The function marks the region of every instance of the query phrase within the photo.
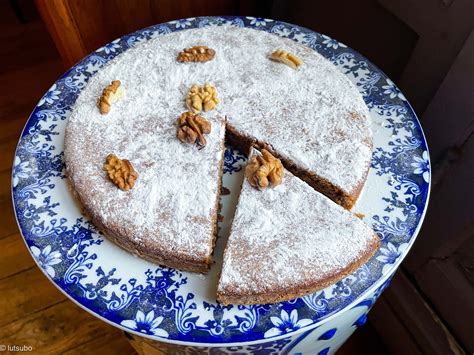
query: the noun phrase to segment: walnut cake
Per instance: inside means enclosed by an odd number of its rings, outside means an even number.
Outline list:
[[[377,244],[368,228],[348,211],[354,205],[366,180],[372,153],[372,135],[368,110],[357,88],[331,63],[308,47],[266,32],[228,26],[211,26],[203,28],[184,30],[156,37],[127,50],[110,61],[91,78],[78,97],[66,126],[64,157],[71,188],[86,213],[92,221],[109,239],[130,252],[159,264],[183,270],[205,272],[210,268],[216,234],[219,197],[224,154],[224,140],[248,153],[255,147],[267,153],[254,167],[255,188],[245,181],[238,212],[247,200],[258,204],[275,197],[283,209],[292,215],[299,194],[308,194],[306,203],[315,203],[335,213],[331,231],[335,243],[342,243],[354,237],[355,248],[332,269],[329,265],[342,249],[336,247],[328,254],[328,267],[312,280],[304,279],[302,290],[308,292],[338,279],[358,266],[372,254]],[[233,244],[241,222],[237,218],[226,254],[219,296],[224,303],[280,300],[280,292],[295,296],[288,287],[268,297],[251,287],[232,294],[226,276],[234,265],[228,259],[238,248]],[[244,233],[281,236],[296,223],[269,205],[265,212],[273,222],[276,215],[281,217],[279,223],[260,226],[245,225]],[[321,237],[310,230],[294,228],[304,234],[288,238],[286,248],[302,249],[298,242],[311,246]],[[327,214],[313,210],[301,213],[315,229],[321,221],[327,222]],[[319,247],[314,266],[324,264],[324,252]],[[355,227],[362,234],[358,237],[349,228]],[[330,247],[330,242],[325,239],[324,246]]]

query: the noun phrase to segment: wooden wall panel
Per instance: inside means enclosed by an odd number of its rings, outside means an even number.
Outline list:
[[[63,62],[66,68],[70,67],[82,58],[87,52],[79,31],[75,21],[74,21],[68,1],[58,0],[52,0],[48,1],[44,0],[37,0],[36,4],[40,14],[47,27],[49,32],[52,37],[61,56]]]
[[[474,130],[474,31],[472,30],[463,47],[453,62],[451,67],[438,90],[422,116],[423,125],[425,133],[429,142],[431,159],[435,162],[440,159],[441,154],[447,149],[451,147],[460,147],[467,138]]]
[[[474,352],[474,328],[471,323],[474,318],[474,291],[471,268],[474,258],[474,216],[472,208],[469,203],[474,196],[474,135],[463,145],[461,158],[450,167],[433,198],[430,212],[426,221],[425,228],[408,259],[406,265],[412,272],[420,288],[433,304],[440,315],[457,336],[470,353]]]
[[[231,0],[141,0],[36,0],[36,5],[52,36],[57,46],[65,66],[69,67],[86,55],[101,46],[123,35],[151,25],[181,18],[201,16],[246,14],[251,15],[268,15],[271,1]]]
[[[406,0],[400,1],[378,0],[384,7],[411,27],[419,36],[416,46],[404,71],[398,83],[419,114],[423,111],[430,102],[432,98],[462,47],[473,28],[474,2],[470,0]]]
[[[171,0],[144,0],[140,1],[120,0],[80,0],[78,1],[69,1],[72,13],[87,49],[89,52],[113,39],[125,34],[150,25],[184,17],[190,17],[208,15],[229,14],[235,11],[235,0],[183,0],[179,1]]]

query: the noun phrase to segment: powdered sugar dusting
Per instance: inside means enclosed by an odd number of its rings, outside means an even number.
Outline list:
[[[137,243],[146,243],[184,255],[205,259],[210,257],[213,226],[211,222],[214,215],[218,190],[220,161],[222,156],[221,146],[225,132],[224,122],[215,111],[205,115],[212,125],[212,132],[206,136],[207,146],[199,151],[196,146],[181,143],[176,137],[176,120],[184,110],[183,95],[174,84],[168,87],[162,79],[166,77],[165,69],[158,67],[159,55],[151,58],[145,55],[147,48],[138,48],[119,57],[94,76],[77,100],[66,129],[65,158],[68,171],[76,191],[88,210],[108,229],[125,238],[131,238]],[[122,159],[129,159],[140,175],[133,189],[127,192],[121,191],[108,180],[103,169],[105,158],[110,152]],[[96,100],[105,85],[116,79],[120,79],[126,93],[125,97],[113,105],[109,114],[101,115],[96,106]]]
[[[221,156],[220,144],[224,134],[224,125],[219,117],[225,117],[241,132],[271,144],[277,152],[334,183],[346,191],[351,191],[364,175],[371,153],[370,145],[371,139],[367,109],[355,87],[329,62],[309,48],[264,32],[227,26],[220,26],[174,32],[143,43],[119,55],[93,77],[81,93],[69,120],[66,132],[65,159],[76,190],[89,209],[95,213],[103,224],[138,241],[151,240],[162,247],[193,255],[209,255],[210,222],[217,194],[219,160]],[[191,85],[208,82],[216,87],[220,101],[217,110],[204,114],[213,124],[206,148],[200,151],[176,140],[175,120],[185,110],[184,98]],[[109,152],[131,161],[140,175],[134,188],[129,192],[121,192],[107,180],[103,171],[103,162]],[[105,86],[115,79],[121,80],[126,97],[113,104],[109,115],[101,116],[95,103]],[[203,63],[177,63],[176,56],[183,48],[201,43],[216,50],[216,59]],[[280,47],[298,55],[306,63],[297,71],[268,59],[268,55]],[[360,119],[353,119],[352,113],[357,114]]]
[[[285,170],[284,182],[275,188],[258,191],[245,180],[242,189],[226,251],[218,292],[224,295],[229,293],[239,295],[259,295],[265,292],[274,292],[281,289],[297,287],[321,281],[342,270],[355,261],[360,260],[374,244],[375,235],[371,229],[351,213],[317,192]]]

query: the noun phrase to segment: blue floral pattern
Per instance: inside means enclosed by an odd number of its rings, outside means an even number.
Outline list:
[[[185,29],[186,27],[190,27],[192,24],[191,20],[192,21],[195,19],[193,18],[189,18],[187,19],[183,19],[174,21],[170,21],[169,24],[173,26],[177,29]]]
[[[29,167],[29,161],[21,161],[19,157],[15,156],[14,160],[13,169],[13,187],[17,186],[20,179],[27,179],[30,175],[31,171]]]
[[[38,106],[41,106],[46,103],[51,104],[53,104],[55,100],[59,100],[59,96],[58,96],[61,92],[57,90],[56,89],[56,84],[52,84],[54,85],[48,90],[47,94],[43,96],[43,98],[39,101]]]
[[[398,247],[389,242],[384,246],[379,249],[380,254],[375,258],[379,261],[385,264],[382,269],[382,274],[386,274],[386,273],[391,271],[392,267],[392,264],[394,264],[408,247],[408,243],[401,243]]]
[[[165,330],[158,327],[162,322],[164,318],[161,316],[155,317],[154,311],[152,310],[145,315],[142,311],[138,310],[135,319],[122,321],[121,325],[130,329],[138,331],[145,334],[154,335],[166,338],[169,336],[168,332]]]
[[[322,43],[324,45],[329,48],[336,49],[337,49],[340,47],[348,47],[342,43],[338,42],[337,40],[333,39],[328,36],[324,35],[322,35],[323,40]]]
[[[224,154],[224,173],[226,174],[230,174],[238,172],[242,170],[242,164],[239,164],[239,162],[244,162],[247,160],[245,155],[237,149],[227,148]]]
[[[108,54],[115,53],[120,47],[119,43],[120,39],[117,39],[113,41],[98,49],[97,52],[103,52],[106,54]]]
[[[274,327],[271,328],[264,333],[264,337],[267,338],[279,335],[293,331],[308,325],[312,323],[312,319],[302,319],[298,320],[298,311],[294,308],[289,315],[285,310],[281,311],[280,317],[275,316],[269,317]]]
[[[416,174],[420,174],[424,177],[423,178],[426,183],[429,183],[430,173],[430,164],[429,160],[428,153],[427,151],[424,151],[421,158],[419,157],[414,157],[414,162],[410,165],[415,168],[414,173]]]
[[[16,216],[24,238],[36,262],[67,295],[95,314],[124,329],[158,339],[168,339],[196,344],[213,343],[244,342],[267,339],[262,344],[246,346],[248,352],[269,353],[283,349],[290,341],[285,336],[301,337],[311,332],[332,315],[357,303],[362,293],[371,290],[377,295],[413,244],[426,209],[430,182],[430,166],[427,146],[419,123],[407,100],[392,81],[361,55],[333,39],[301,27],[267,19],[232,17],[200,17],[160,24],[117,39],[91,54],[61,77],[42,98],[26,124],[17,149],[13,171],[13,197]],[[361,211],[382,240],[382,246],[375,257],[355,272],[334,285],[310,295],[287,302],[269,305],[223,306],[195,291],[192,274],[157,266],[122,253],[120,257],[128,260],[118,263],[111,261],[119,250],[98,232],[80,213],[67,190],[63,162],[63,140],[66,121],[81,90],[98,70],[117,55],[145,41],[174,31],[223,24],[257,29],[294,40],[315,50],[332,62],[358,87],[372,115],[373,124],[377,129],[374,152],[365,195],[370,196],[370,204],[361,206]],[[225,176],[237,175],[245,163],[245,156],[228,148],[225,157]],[[369,187],[374,181],[381,188],[374,193]]]
[[[274,21],[270,19],[266,19],[258,17],[246,17],[246,19],[250,21],[250,25],[257,27],[269,25],[268,24]]]
[[[384,89],[384,94],[386,94],[390,96],[390,99],[398,98],[405,101],[407,100],[401,92],[390,79],[387,78],[386,81],[387,85],[382,86],[382,89]]]
[[[42,267],[50,277],[54,278],[56,274],[55,270],[53,266],[61,263],[61,253],[58,251],[52,251],[50,245],[48,245],[42,250],[35,246],[30,247],[32,253],[35,257],[40,267]]]

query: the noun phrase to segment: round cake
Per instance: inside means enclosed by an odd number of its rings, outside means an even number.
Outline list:
[[[356,202],[365,181],[372,154],[372,137],[368,110],[356,87],[332,64],[310,48],[266,32],[227,26],[212,26],[200,29],[191,29],[164,35],[140,44],[118,56],[99,71],[88,83],[79,96],[67,124],[65,140],[65,164],[72,189],[94,224],[107,236],[125,249],[160,264],[185,270],[205,272],[209,267],[216,233],[218,205],[225,135],[229,142],[244,149],[252,147],[264,148],[280,159],[288,170],[337,203],[348,209]],[[206,135],[206,145],[201,149],[192,144],[183,143],[176,136],[176,121],[186,109],[186,96],[193,85],[204,86],[207,82],[216,89],[219,102],[213,110],[200,114],[211,123],[210,133]],[[110,153],[131,162],[138,176],[132,189],[124,192],[112,183],[103,166]],[[96,102],[105,89],[113,80],[120,80],[125,96],[111,105],[109,114],[102,115]],[[178,62],[177,58],[182,49],[202,44],[214,50],[215,58],[204,62]],[[269,58],[272,53],[282,49],[297,56],[303,62],[296,69]]]

